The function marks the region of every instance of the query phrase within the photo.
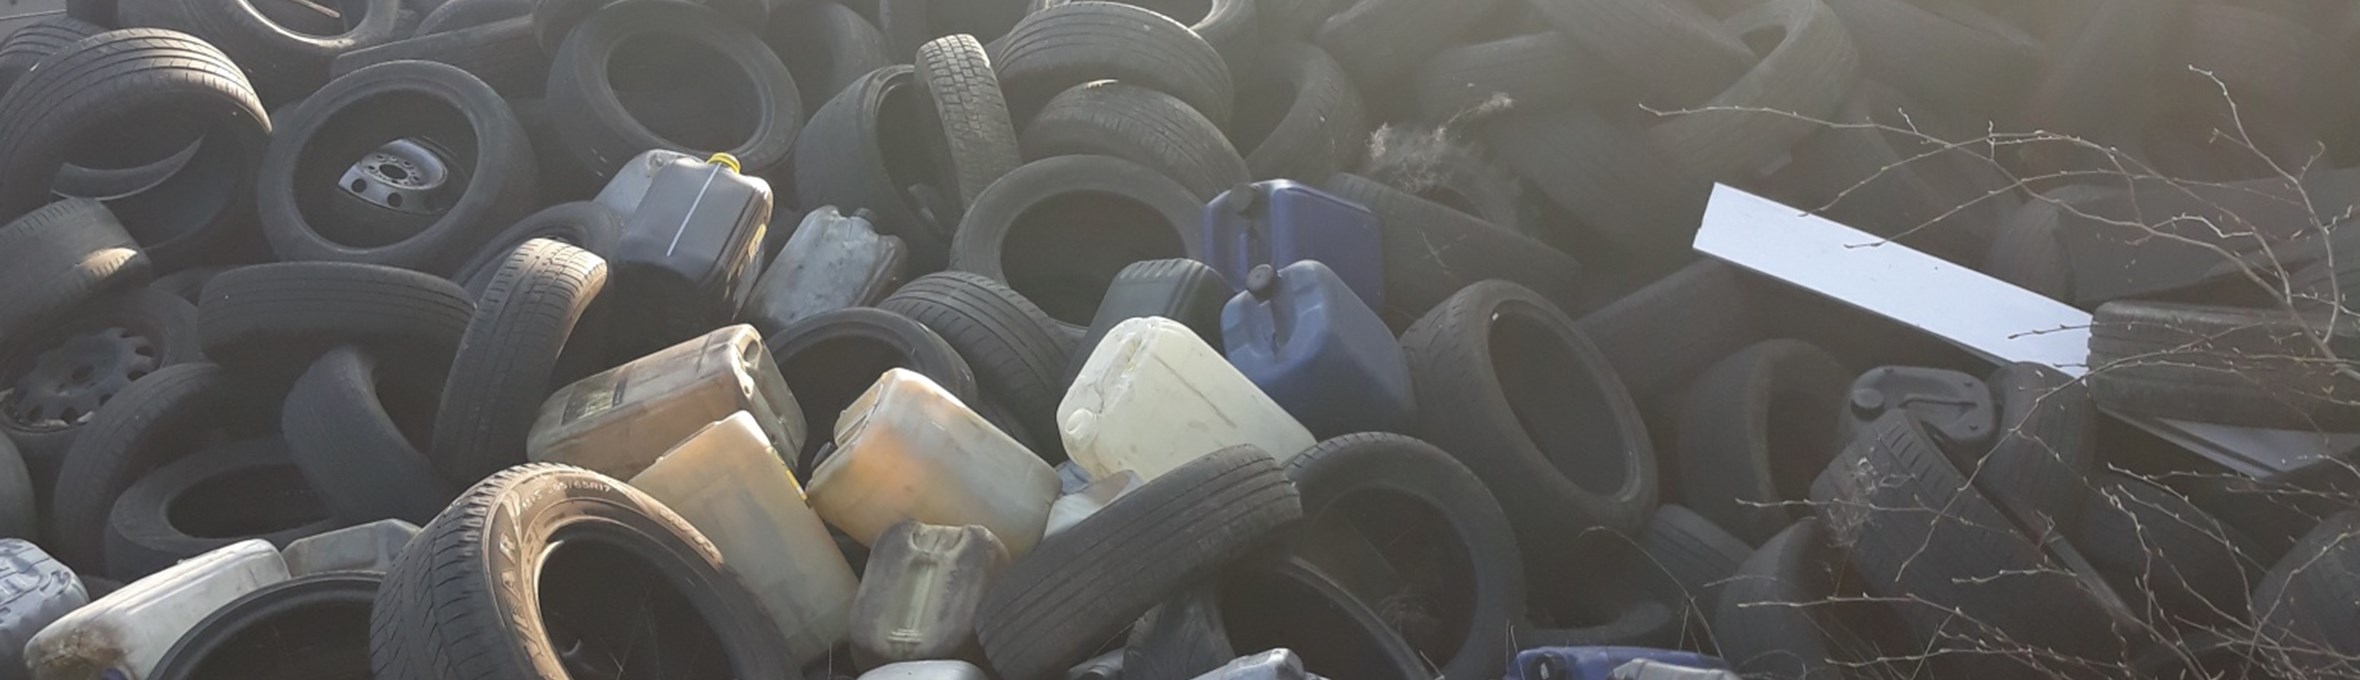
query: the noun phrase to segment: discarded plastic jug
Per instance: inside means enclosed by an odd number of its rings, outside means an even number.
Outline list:
[[[1203,241],[1207,252],[1205,260],[1225,276],[1235,292],[1243,292],[1248,274],[1257,265],[1284,267],[1298,261],[1317,260],[1327,264],[1371,309],[1384,307],[1381,232],[1377,217],[1365,207],[1308,185],[1288,180],[1270,180],[1237,187],[1214,198],[1205,208]]]
[[[291,578],[335,571],[386,571],[394,560],[420,530],[418,526],[399,519],[385,519],[299,539],[290,543],[281,552]]]
[[[1236,445],[1253,443],[1284,461],[1316,443],[1309,431],[1185,326],[1169,319],[1151,317],[1127,320],[1117,326],[1097,345],[1057,409],[1057,416],[1069,456],[1097,479],[1129,468],[1147,481],[1209,452]]]
[[[1048,523],[1043,538],[1054,535],[1081,522],[1129,492],[1141,486],[1143,482],[1136,471],[1124,470],[1113,475],[1089,482],[1075,492],[1062,495],[1052,504]]]
[[[636,212],[660,172],[673,163],[683,161],[697,161],[696,157],[686,153],[665,149],[649,149],[625,164],[600,190],[594,198],[595,202],[605,205],[626,218]]]
[[[1221,667],[1197,676],[1194,680],[1305,680],[1319,677],[1307,672],[1299,655],[1286,648],[1279,648],[1240,657]]]
[[[887,371],[842,414],[835,427],[836,451],[817,466],[809,486],[812,505],[829,524],[870,547],[888,527],[905,520],[947,525],[980,525],[992,531],[1013,558],[1021,558],[1040,540],[1059,487],[1058,474],[1045,462],[920,373],[896,367]]]
[[[649,352],[735,320],[759,275],[761,244],[772,207],[771,187],[762,179],[739,174],[735,160],[722,153],[707,161],[679,157],[663,163],[655,172],[636,210],[629,213],[615,252],[608,259],[615,281],[607,291],[625,352]]]
[[[1973,449],[1990,444],[1996,432],[1996,414],[1993,393],[1983,381],[1968,374],[1942,369],[1900,366],[1885,366],[1869,370],[1855,380],[1849,392],[1849,407],[1840,426],[1842,441],[1849,441],[1852,433],[1864,429],[1885,412],[1906,409],[1945,445]]]
[[[1638,647],[1606,646],[1584,647],[1544,647],[1525,650],[1517,654],[1505,680],[1608,680],[1616,670],[1634,661],[1645,660],[1694,669],[1718,670],[1726,668],[1726,664],[1717,658],[1692,652]]]
[[[987,528],[972,525],[956,527],[902,521],[886,531],[872,551],[852,605],[851,649],[855,662],[865,668],[903,661],[960,657],[975,652],[975,611],[985,592],[1010,561],[1006,549]]]
[[[865,214],[844,215],[833,206],[822,206],[807,214],[759,278],[741,315],[766,337],[773,337],[800,319],[831,310],[873,305],[904,282],[908,248],[898,237],[878,234]]]
[[[1276,270],[1261,265],[1248,275],[1247,290],[1231,299],[1221,315],[1228,359],[1237,369],[1320,438],[1357,432],[1400,431],[1415,417],[1415,403],[1407,362],[1398,341],[1379,315],[1353,293],[1324,263],[1303,260]]]
[[[845,636],[849,609],[859,582],[816,513],[807,504],[802,489],[751,413],[739,411],[692,434],[629,480],[631,484],[667,506],[706,536],[746,584],[786,635],[788,653],[796,659],[819,659]]]
[[[1220,327],[1223,304],[1230,295],[1228,284],[1220,274],[1200,261],[1181,258],[1136,261],[1120,270],[1111,283],[1078,347],[1095,347],[1113,327],[1131,318],[1161,317],[1177,321],[1194,331],[1208,344],[1218,349],[1223,344]],[[1076,357],[1065,372],[1069,382],[1088,357]]]
[[[67,614],[87,604],[89,600],[84,584],[74,572],[48,555],[33,543],[20,539],[0,539],[0,677],[23,677],[25,644],[37,633]]]
[[[1740,676],[1728,670],[1695,668],[1677,665],[1646,659],[1636,659],[1617,667],[1609,676],[1610,680],[1741,680]]]
[[[35,680],[140,680],[148,676],[165,652],[187,631],[224,604],[261,587],[290,578],[280,554],[267,540],[249,539],[194,557],[134,582],[59,619],[33,636],[25,648],[25,658]]]
[[[722,328],[568,385],[546,399],[527,440],[527,454],[531,460],[574,464],[620,479],[629,479],[694,432],[739,411],[751,412],[777,451],[798,451],[808,433],[801,409],[753,327],[741,324]]]
[[[978,667],[965,661],[947,660],[930,660],[895,663],[879,667],[860,675],[858,680],[988,680],[988,676]]]

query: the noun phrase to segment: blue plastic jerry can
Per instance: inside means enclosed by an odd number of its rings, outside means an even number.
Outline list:
[[[1289,180],[1270,180],[1238,186],[1214,198],[1206,207],[1203,218],[1204,258],[1242,293],[1247,275],[1257,264],[1284,267],[1303,260],[1321,260],[1371,308],[1384,307],[1381,230],[1376,216],[1365,207],[1321,190]]]
[[[1517,654],[1505,680],[1610,680],[1616,670],[1637,661],[1643,660],[1675,668],[1702,670],[1726,670],[1726,664],[1718,658],[1694,652],[1637,647],[1595,646],[1591,647],[1543,647],[1525,650]]]
[[[1320,438],[1365,431],[1399,431],[1415,418],[1415,403],[1405,355],[1384,321],[1339,276],[1322,262],[1307,259],[1276,270],[1267,265],[1256,266],[1247,276],[1247,291],[1232,298],[1223,309],[1222,326],[1229,362]]]

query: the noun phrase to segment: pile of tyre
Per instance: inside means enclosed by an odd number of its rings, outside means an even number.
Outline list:
[[[2257,479],[2221,470],[2113,415],[2325,433],[2360,431],[2360,323],[2340,304],[2356,254],[2334,232],[2360,197],[2360,83],[2360,6],[2302,0],[421,0],[68,0],[68,12],[0,39],[0,583],[0,678],[1087,678],[1550,678],[1519,651],[1604,646],[1702,651],[1747,677],[2326,678],[2360,673],[2360,480],[2346,459]],[[1984,359],[1688,251],[1716,181],[1772,197],[2095,312],[2087,376]],[[1366,231],[1319,232],[1274,255],[1283,196],[1365,216]],[[1233,335],[1339,338],[1343,363],[1290,366]],[[1120,402],[1121,388],[1186,385]],[[1298,328],[1251,315],[1338,320]]]

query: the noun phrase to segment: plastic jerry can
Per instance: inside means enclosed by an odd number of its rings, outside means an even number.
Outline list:
[[[859,680],[988,680],[988,676],[978,667],[965,661],[947,660],[931,660],[927,661],[913,661],[890,664],[869,671],[859,676]]]
[[[85,586],[72,570],[55,560],[31,542],[10,538],[0,540],[0,677],[22,678],[25,666],[23,653],[30,638],[57,620],[89,602]]]
[[[1006,549],[988,529],[980,526],[939,526],[910,521],[897,524],[884,533],[872,550],[852,608],[851,652],[856,663],[866,668],[895,662],[968,656],[975,651],[975,611],[985,592],[1010,561]]]
[[[1305,680],[1320,677],[1307,672],[1300,657],[1290,649],[1277,648],[1237,658],[1221,667],[1196,676],[1194,680]]]
[[[1363,206],[1308,185],[1281,179],[1239,186],[1212,199],[1203,215],[1205,259],[1240,292],[1252,267],[1265,264],[1280,268],[1304,259],[1325,262],[1370,308],[1383,308],[1383,254],[1379,219]]]
[[[617,281],[609,288],[614,318],[631,321],[615,325],[626,354],[649,351],[734,321],[759,275],[759,251],[772,206],[772,192],[766,180],[739,174],[735,159],[717,153],[710,162],[676,157],[658,167],[635,211],[628,213],[622,233],[609,264]]]
[[[1356,432],[1400,431],[1415,418],[1415,402],[1405,354],[1383,319],[1320,261],[1301,261],[1276,270],[1261,265],[1248,275],[1247,290],[1231,299],[1221,314],[1228,361],[1316,435],[1323,438]]]
[[[148,676],[165,652],[188,630],[226,603],[264,586],[290,578],[280,554],[268,541],[250,538],[189,559],[134,582],[60,618],[34,636],[23,650],[35,680],[139,680]]]
[[[1228,283],[1217,271],[1197,260],[1174,258],[1135,262],[1121,269],[1111,283],[1078,347],[1094,347],[1115,325],[1132,318],[1161,317],[1177,321],[1193,330],[1208,344],[1218,348],[1223,344],[1220,327],[1223,304],[1230,295]],[[1065,374],[1069,381],[1079,372],[1087,357],[1074,358]]]
[[[1014,559],[1027,554],[1043,535],[1050,507],[1060,488],[1059,477],[1045,461],[992,425],[923,374],[896,367],[889,370],[847,408],[835,424],[835,452],[817,465],[810,483],[811,504],[828,523],[864,545],[873,546],[887,528],[906,520],[945,525],[980,525],[992,531]]]
[[[1128,468],[1147,481],[1200,456],[1232,445],[1251,444],[1273,453],[1281,463],[1316,443],[1310,432],[1185,325],[1158,316],[1122,321],[1097,345],[1058,407],[1057,416],[1068,454],[1097,480]]]
[[[281,552],[291,578],[335,571],[386,571],[394,560],[420,530],[418,526],[399,519],[385,519],[298,539],[288,544]]]
[[[1592,646],[1588,647],[1542,647],[1524,650],[1516,655],[1505,680],[1608,680],[1616,670],[1634,661],[1645,660],[1694,669],[1716,670],[1726,668],[1726,664],[1714,657],[1687,651],[1615,646]]]
[[[1847,410],[1839,426],[1843,442],[1890,410],[1905,410],[1920,420],[1939,443],[1956,451],[1980,450],[1992,443],[1998,425],[1993,393],[1982,380],[1964,373],[1942,369],[1920,367],[1886,366],[1869,370],[1856,379],[1849,390]]]
[[[823,312],[852,307],[873,305],[903,283],[907,264],[907,247],[899,237],[876,233],[865,211],[846,216],[833,206],[822,206],[805,215],[776,257],[762,273],[741,314],[766,337],[775,336],[796,321]]]
[[[797,659],[820,659],[845,636],[848,612],[859,582],[824,525],[807,503],[802,489],[752,414],[740,411],[698,430],[628,481],[671,509],[706,536],[749,587],[786,636],[788,654]]]
[[[630,479],[666,451],[705,426],[739,411],[750,412],[777,451],[799,451],[807,433],[802,411],[753,327],[742,324],[721,328],[571,384],[555,392],[544,403],[526,442],[530,460],[574,464],[620,479]]]

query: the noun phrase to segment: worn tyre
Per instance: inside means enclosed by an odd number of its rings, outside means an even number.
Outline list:
[[[620,241],[625,217],[607,205],[590,201],[576,201],[550,206],[525,217],[502,231],[476,252],[467,265],[461,267],[454,279],[467,289],[471,297],[480,297],[508,255],[531,240],[546,239],[567,244],[602,257],[613,254]]]
[[[931,40],[919,48],[913,76],[920,96],[921,133],[927,137],[934,156],[936,187],[944,207],[936,210],[936,218],[956,223],[986,187],[1022,163],[1016,132],[1008,112],[998,80],[983,46],[972,36],[961,34]]]
[[[345,526],[324,506],[322,494],[312,488],[289,457],[286,443],[274,437],[209,447],[153,470],[125,489],[112,506],[105,537],[106,574],[129,581],[152,574],[178,562],[242,540],[260,538],[282,548],[290,542]]]
[[[1235,94],[1229,70],[1220,54],[1189,28],[1153,10],[1111,2],[1073,2],[1036,11],[988,46],[1015,122],[1022,127],[1055,95],[1084,83],[1112,79],[1170,94],[1188,104],[1217,126],[1228,124]]]
[[[1782,680],[1810,680],[1861,677],[1855,670],[1908,648],[1906,628],[1883,603],[1865,598],[1857,576],[1850,572],[1840,551],[1833,546],[1824,526],[1815,518],[1804,518],[1772,537],[1746,558],[1725,588],[1711,618],[1718,650],[1731,667],[1747,676]]]
[[[1958,461],[1961,469],[1971,471],[1973,479],[1992,499],[2034,530],[2074,524],[2090,486],[2089,474],[2097,463],[2097,412],[2081,382],[2042,364],[2016,363],[2001,367],[1986,381],[1999,403],[1998,437],[1982,459]]]
[[[745,172],[757,173],[784,163],[803,125],[803,107],[792,75],[755,33],[714,10],[681,2],[626,2],[599,9],[570,34],[551,65],[548,91],[554,123],[581,166],[601,178],[609,177],[640,152],[652,148],[678,148],[700,156],[724,151],[737,159]],[[699,115],[671,123],[626,106],[621,94],[634,90],[668,91],[695,101]],[[684,46],[672,52],[641,52],[625,48],[653,42]]]
[[[432,373],[420,375],[399,365],[382,363],[369,351],[348,344],[324,354],[294,383],[282,408],[280,426],[295,466],[336,516],[357,523],[392,517],[418,524],[428,521],[455,495],[453,489],[437,476],[421,447],[430,440],[434,402],[440,382]]]
[[[2100,405],[2128,414],[2257,427],[2332,432],[2360,431],[2360,405],[2343,396],[2360,392],[2360,382],[2350,376],[2350,360],[2339,357],[2360,357],[2360,327],[2341,317],[2312,312],[2293,319],[2278,311],[2153,302],[2115,302],[2102,305],[2093,318],[2090,336],[2090,374],[2085,378],[2091,397]],[[2334,354],[2326,354],[2312,339],[2319,338]]]
[[[1293,43],[1267,49],[1267,56],[1252,63],[1237,98],[1236,110],[1227,129],[1234,148],[1242,153],[1254,179],[1292,179],[1312,181],[1352,167],[1364,155],[1372,122],[1358,91],[1336,59],[1313,45]]]
[[[1099,642],[1113,636],[1155,604],[1183,588],[1205,580],[1260,545],[1274,539],[1302,516],[1298,492],[1278,463],[1259,448],[1242,446],[1209,453],[1136,489],[1080,523],[1043,541],[1030,555],[1010,566],[977,607],[977,634],[993,667],[1003,676],[1015,678],[1049,677],[1086,658]]]
[[[475,308],[465,291],[449,281],[427,274],[384,266],[334,262],[297,262],[247,266],[225,272],[209,282],[199,305],[198,324],[206,355],[217,361],[291,377],[309,366],[310,359],[339,344],[356,343],[415,358],[427,366],[440,366],[449,360]]]
[[[1462,0],[1458,2],[1439,3],[1416,0],[1354,0],[1326,19],[1314,35],[1314,42],[1336,58],[1350,72],[1356,82],[1373,89],[1399,80],[1408,70],[1449,46],[1455,36],[1493,12],[1500,4],[1500,0]]]
[[[2360,547],[2350,539],[2360,528],[2360,512],[2345,512],[2322,521],[2264,576],[2253,597],[2254,616],[2265,642],[2283,656],[2285,666],[2300,673],[2316,673],[2328,677],[2360,672],[2353,659],[2360,650],[2360,610],[2347,605],[2360,595]]]
[[[387,572],[371,613],[372,667],[378,680],[558,678],[647,673],[652,677],[788,677],[799,665],[784,654],[785,637],[709,540],[663,505],[620,481],[567,465],[527,464],[496,473],[467,491],[418,535]],[[655,640],[645,654],[623,655],[633,640]],[[582,653],[566,655],[555,635],[579,642]],[[657,630],[686,637],[654,637]]]
[[[1123,267],[1142,260],[1200,257],[1202,200],[1186,187],[1142,165],[1110,156],[1058,156],[1029,163],[1006,175],[984,192],[959,226],[949,259],[952,270],[974,272],[1005,283],[1037,304],[1053,319],[1078,327],[1089,325],[1109,284]]]
[[[1531,290],[1497,280],[1466,287],[1415,323],[1401,336],[1421,410],[1418,429],[1423,437],[1453,454],[1484,480],[1510,516],[1529,571],[1547,573],[1582,534],[1599,529],[1629,535],[1638,533],[1657,499],[1656,460],[1644,422],[1609,363],[1563,313]]]
[[[1144,166],[1183,185],[1202,202],[1250,179],[1246,163],[1215,124],[1178,99],[1154,90],[1119,82],[1096,82],[1074,87],[1050,99],[1027,124],[1022,137],[1023,155],[1031,160],[1070,155],[1098,155],[1116,157]]]
[[[0,219],[14,219],[52,201],[51,189],[70,156],[94,150],[93,139],[110,139],[127,147],[150,147],[148,133],[170,137],[173,132],[193,133],[185,139],[172,139],[176,151],[200,133],[196,154],[181,168],[147,189],[104,202],[150,257],[167,266],[178,266],[200,258],[217,256],[213,249],[241,229],[252,197],[253,173],[264,153],[272,127],[261,103],[234,62],[212,46],[182,33],[148,29],[104,32],[65,46],[0,98],[0,166]],[[154,125],[156,117],[180,117],[184,124]]]
[[[187,23],[189,32],[219,47],[247,71],[249,78],[268,101],[285,102],[307,97],[328,80],[329,62],[342,53],[391,42],[407,35],[419,18],[399,0],[370,0],[339,3],[339,10],[348,11],[358,8],[362,15],[358,21],[345,20],[342,34],[317,36],[279,23],[257,7],[257,0],[179,0],[179,14]]]
[[[526,437],[543,400],[549,396],[559,356],[584,312],[608,283],[606,261],[577,247],[537,238],[509,253],[483,294],[460,339],[436,412],[429,457],[444,479],[452,480],[479,479],[524,460]]]
[[[341,77],[298,105],[275,135],[260,176],[258,210],[273,250],[284,260],[358,262],[449,275],[502,226],[526,215],[539,200],[538,171],[525,131],[502,98],[484,82],[452,65],[404,60],[367,67]],[[394,140],[412,142],[433,158],[396,158],[381,149]],[[363,199],[341,183],[349,181],[388,190],[382,198]],[[440,163],[440,176],[422,166]]]
[[[198,622],[162,655],[150,677],[159,680],[196,680],[219,677],[265,678],[292,675],[323,680],[365,680],[370,677],[369,615],[383,578],[381,574],[366,572],[338,572],[303,576],[262,587],[233,600]]]
[[[765,40],[795,78],[807,115],[815,115],[821,106],[871,72],[898,63],[890,56],[884,37],[876,26],[853,10],[840,3],[802,3],[777,9],[764,35]]]
[[[1725,21],[1729,34],[1742,39],[1759,35],[1775,36],[1781,41],[1744,75],[1700,106],[1704,111],[1676,116],[1648,128],[1643,136],[1692,174],[1717,179],[1748,179],[1820,127],[1814,120],[1826,118],[1840,107],[1858,77],[1859,58],[1839,18],[1820,0],[1769,0]]]
[[[0,93],[4,93],[21,77],[50,55],[77,41],[110,30],[101,24],[76,18],[69,15],[26,24],[0,40]]]
[[[201,437],[216,428],[256,421],[269,402],[241,384],[225,369],[211,363],[189,363],[162,368],[135,382],[97,411],[83,436],[77,437],[62,467],[48,513],[48,545],[62,560],[83,570],[100,571],[108,516],[118,496],[147,472],[192,453]]]
[[[1533,290],[1563,305],[1576,300],[1583,265],[1563,252],[1478,217],[1413,195],[1359,174],[1340,173],[1324,180],[1320,188],[1365,206],[1379,218],[1384,276],[1385,306],[1379,311],[1393,327],[1400,329],[1471,284],[1488,279],[1505,280]]]
[[[2111,630],[2121,606],[2110,592],[2096,591],[2026,535],[2006,513],[1971,485],[1939,451],[1919,420],[1902,411],[1891,411],[1863,430],[1811,487],[1816,514],[1839,542],[1848,542],[1850,560],[1874,595],[1908,599],[1895,608],[1919,642],[1941,649],[2036,649],[2047,658],[2079,659],[2092,663],[2121,662],[2117,637]]]
[[[1799,340],[1779,339],[1752,345],[1717,362],[1690,385],[1678,426],[1679,489],[1688,506],[1750,544],[1760,544],[1790,525],[1803,508],[1790,504],[1808,498],[1810,483],[1843,447],[1835,426],[1843,412],[1853,375],[1832,355]]]
[[[1287,460],[1287,472],[1299,490],[1307,529],[1317,533],[1336,521],[1358,526],[1358,533],[1389,536],[1387,545],[1371,547],[1405,574],[1431,575],[1434,580],[1405,583],[1400,592],[1355,592],[1363,602],[1426,603],[1426,608],[1403,613],[1399,628],[1418,655],[1436,665],[1442,677],[1491,677],[1505,672],[1505,659],[1498,651],[1520,643],[1511,639],[1511,624],[1524,618],[1524,571],[1509,522],[1478,476],[1440,449],[1408,436],[1364,432],[1327,440]]]
[[[2240,531],[2227,526],[2177,492],[2145,481],[2111,473],[2102,473],[2087,481],[2088,491],[2073,524],[2061,528],[2100,573],[2121,590],[2145,620],[2174,625],[2189,622],[2211,625],[2237,625],[2249,610],[2249,595],[2261,579],[2260,549]]]
[[[0,299],[0,344],[29,336],[60,315],[109,290],[144,283],[151,271],[148,259],[103,204],[85,199],[69,199],[48,205],[0,226],[0,289],[9,293]]]
[[[913,101],[914,69],[908,66],[889,66],[872,71],[832,97],[816,113],[793,153],[795,194],[807,206],[833,205],[843,211],[869,209],[878,232],[901,237],[910,247],[915,268],[936,268],[946,261],[955,222],[943,222],[910,198],[908,189],[927,180],[908,171],[912,166],[923,167],[929,157],[913,135],[893,134],[898,116],[889,115],[889,103],[896,105],[891,112],[915,114],[898,105]]]
[[[100,299],[38,333],[0,346],[0,384],[8,387],[0,397],[0,435],[13,440],[33,481],[34,497],[46,501],[70,447],[103,405],[127,390],[132,383],[165,366],[203,360],[195,306],[162,291],[135,288]]]
[[[475,26],[465,26],[418,36],[346,53],[336,58],[329,66],[330,77],[337,78],[376,64],[404,60],[424,60],[452,65],[481,80],[504,97],[538,97],[545,91],[549,63],[534,41],[529,19],[517,17]]]

